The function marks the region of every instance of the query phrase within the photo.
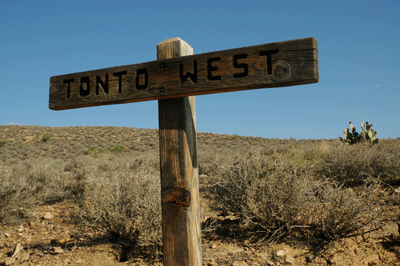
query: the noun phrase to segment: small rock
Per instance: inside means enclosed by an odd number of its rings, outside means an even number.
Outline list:
[[[54,218],[52,214],[49,212],[44,212],[43,217],[43,219],[48,220],[50,220]]]
[[[7,266],[11,265],[15,263],[15,259],[11,257],[8,257],[3,260],[3,265]]]
[[[19,242],[16,247],[13,249],[12,256],[13,258],[16,257],[23,248],[21,244]]]
[[[294,262],[294,258],[291,256],[287,255],[285,259],[285,262],[289,264],[292,264]]]
[[[245,246],[249,246],[251,244],[249,240],[245,240],[244,243]]]
[[[50,245],[55,246],[61,246],[65,244],[70,240],[66,238],[68,237],[60,237],[58,238],[53,239],[50,241]]]
[[[264,260],[268,260],[269,258],[269,256],[265,253],[260,253],[259,256]]]
[[[8,238],[12,237],[11,236],[11,233],[6,232],[6,233],[3,234]]]
[[[283,257],[285,254],[285,250],[280,250],[278,251],[277,251],[276,255],[280,257]]]
[[[59,254],[64,252],[62,248],[60,247],[50,247],[48,251],[50,254]]]
[[[29,260],[30,256],[30,255],[29,253],[25,251],[26,252],[21,252],[21,254],[18,259],[19,263],[24,262]]]
[[[315,259],[313,261],[317,264],[323,265],[327,265],[328,263],[328,262],[325,258],[319,257],[315,257]]]

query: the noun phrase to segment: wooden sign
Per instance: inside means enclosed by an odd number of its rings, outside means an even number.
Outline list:
[[[194,95],[262,88],[280,87],[318,82],[318,65],[317,42],[315,38],[308,38],[195,55],[191,46],[179,38],[164,40],[157,47],[157,61],[147,63],[116,67],[51,77],[49,109],[59,110],[101,105],[134,102],[150,100],[158,100],[159,116],[159,131],[163,245],[163,266],[202,266],[200,210],[199,193],[199,178],[197,166],[196,116]]]
[[[315,38],[301,39],[260,45],[201,54],[159,60],[145,63],[107,68],[96,70],[50,77],[50,90],[49,109],[60,110],[92,106],[165,99],[197,95],[262,88],[269,88],[314,83],[318,82],[318,61],[317,42]]]

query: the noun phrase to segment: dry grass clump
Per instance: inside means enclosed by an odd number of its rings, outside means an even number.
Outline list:
[[[40,204],[53,203],[72,198],[73,194],[71,187],[75,185],[77,181],[65,174],[63,169],[65,162],[59,159],[55,160],[49,160],[43,159],[31,159],[9,166],[0,164],[0,222],[7,221],[11,222],[18,217],[22,218],[19,210],[25,207]]]
[[[209,175],[211,185],[209,189],[217,209],[221,211],[227,210],[240,219],[242,229],[262,241],[276,241],[288,236],[305,235],[314,239],[323,245],[376,228],[380,212],[378,205],[378,200],[373,200],[376,195],[377,185],[361,186],[350,189],[342,179],[330,177],[331,179],[321,178],[320,171],[324,158],[321,158],[321,145],[303,146],[299,144],[279,153],[275,150],[272,154],[269,149],[249,153],[243,157],[234,159],[228,164],[222,164],[219,169],[213,166],[214,172]],[[332,160],[337,160],[342,153],[335,153],[331,151]],[[334,172],[326,164],[327,172]]]
[[[378,201],[376,201],[376,197],[379,191],[379,186],[373,185],[356,189],[348,188],[338,185],[322,186],[317,196],[317,204],[313,206],[311,215],[312,219],[312,233],[319,238],[323,240],[323,243],[327,243],[367,232],[379,228],[379,216],[381,212]]]
[[[381,140],[378,145],[371,146],[365,143],[361,143],[354,145],[342,145],[342,143],[330,143],[328,147],[328,152],[322,152],[318,149],[318,159],[320,161],[315,170],[317,175],[321,178],[334,180],[347,186],[358,186],[367,183],[381,181],[391,185],[400,184],[400,141],[390,139],[388,140]]]
[[[26,180],[25,178],[21,178],[18,175],[14,176],[15,171],[1,164],[0,169],[0,177],[1,175],[0,184],[0,222],[8,221],[11,213],[17,211],[21,205],[25,205],[25,202],[21,202],[20,200],[24,195],[24,191],[27,189]]]
[[[127,158],[115,157],[110,158],[100,158],[92,162],[93,170],[86,175],[85,187],[82,199],[79,203],[81,207],[79,215],[82,221],[88,224],[105,230],[120,242],[127,243],[131,245],[137,245],[146,250],[151,254],[157,255],[161,250],[161,211],[160,182],[159,177],[158,164],[154,157],[140,157],[133,160]]]
[[[302,214],[310,208],[310,204],[314,204],[314,191],[317,183],[311,179],[305,171],[296,168],[291,161],[284,160],[284,155],[275,153],[271,156],[266,156],[259,152],[247,154],[248,155],[234,162],[231,167],[213,178],[215,185],[211,187],[211,191],[215,196],[214,201],[220,204],[217,208],[230,211],[242,219],[242,224],[246,230],[250,230],[256,232],[262,231],[266,239],[270,241],[275,240],[288,233],[295,227],[300,224],[304,224],[304,216]]]
[[[113,153],[95,157],[82,155],[71,160],[65,161],[58,159],[43,158],[26,160],[12,165],[0,164],[0,223],[16,223],[29,216],[26,209],[35,205],[50,204],[70,200],[74,201],[81,207],[76,217],[86,224],[106,232],[120,243],[127,243],[138,246],[149,254],[156,255],[160,253],[161,239],[161,209],[159,169],[158,158],[153,156],[143,156],[117,155]]]

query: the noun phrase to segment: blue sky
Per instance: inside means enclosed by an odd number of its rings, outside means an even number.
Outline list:
[[[77,1],[32,1],[0,0],[0,125],[83,126],[86,117],[85,126],[117,126],[141,128],[158,128],[158,112],[157,101],[123,104],[58,111],[48,109],[49,95],[49,80],[52,76],[122,65],[134,64],[156,60],[156,45],[166,39],[180,37],[192,46],[195,54],[309,37],[315,37],[318,41],[319,65],[319,83],[306,85],[215,94],[196,97],[197,131],[271,138],[324,139],[340,137],[350,121],[360,130],[360,122],[370,122],[380,138],[400,136],[400,1],[217,1],[157,1],[153,0],[139,1]]]

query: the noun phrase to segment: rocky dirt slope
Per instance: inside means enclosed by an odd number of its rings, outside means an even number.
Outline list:
[[[77,208],[73,203],[61,203],[28,210],[21,209],[21,216],[27,217],[27,222],[19,225],[10,226],[4,225],[0,227],[0,265],[53,266],[62,265],[162,265],[159,258],[151,259],[143,256],[140,251],[130,250],[114,241],[105,233],[76,223],[72,217]],[[337,243],[323,254],[315,257],[309,246],[304,242],[298,239],[286,240],[285,242],[266,245],[257,245],[248,241],[235,238],[236,229],[234,217],[220,216],[208,211],[205,206],[203,216],[203,265],[215,266],[220,265],[252,265],[256,266],[279,265],[355,265],[399,265],[400,245],[399,228],[397,224],[388,217],[380,230],[374,232],[343,240],[341,243]],[[393,215],[397,210],[392,210]]]
[[[400,215],[400,189],[395,187],[382,189],[382,214],[380,218],[381,227],[375,231],[347,238],[333,244],[321,252],[316,252],[317,247],[306,239],[290,237],[275,243],[259,243],[244,237],[236,218],[228,213],[217,213],[206,195],[207,177],[204,173],[200,176],[201,198],[203,265],[215,266],[220,265],[249,266],[286,265],[350,265],[354,266],[369,265],[400,265],[400,241],[398,219]],[[43,204],[19,209],[17,214],[19,218],[12,223],[0,223],[0,265],[38,265],[43,266],[72,265],[162,265],[162,256],[150,257],[141,251],[118,242],[114,237],[106,232],[80,223],[76,217],[79,209],[75,202],[67,200],[53,204]],[[30,158],[61,158],[66,160],[90,151],[100,154],[122,148],[127,152],[138,153],[157,152],[157,130],[112,128],[93,127],[91,131],[78,128],[54,128],[7,126],[0,126],[0,164],[14,165]],[[249,138],[201,133],[198,137],[199,154],[225,152],[236,147],[269,146],[260,138]],[[52,137],[49,141],[42,139],[48,131]],[[389,198],[395,199],[396,204],[387,204]]]

